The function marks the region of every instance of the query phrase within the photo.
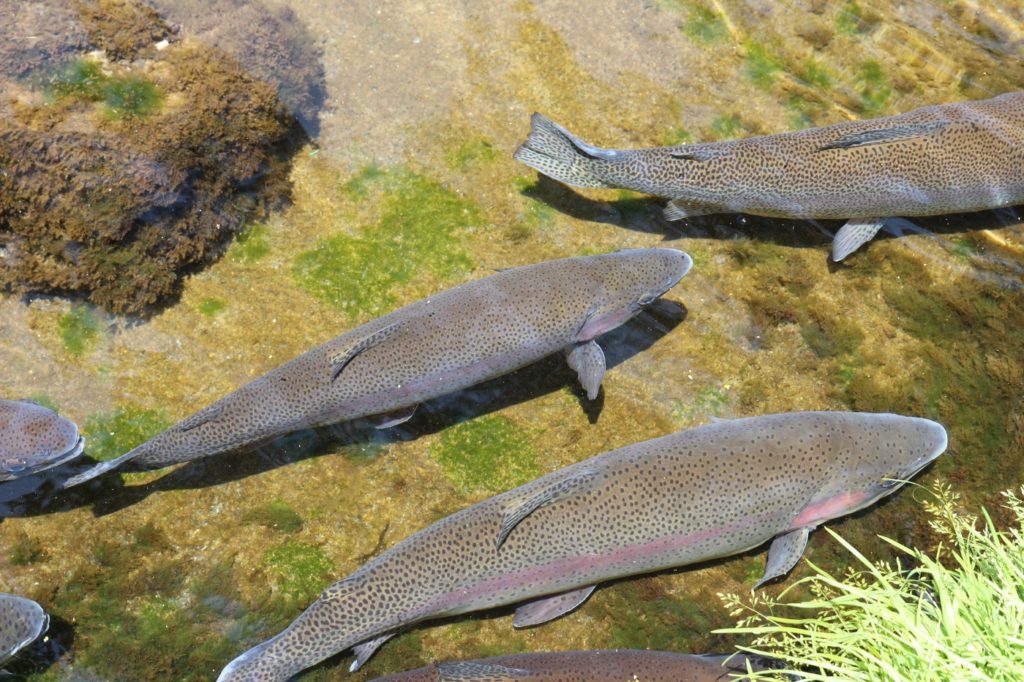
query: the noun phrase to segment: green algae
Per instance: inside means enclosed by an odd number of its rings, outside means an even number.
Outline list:
[[[856,2],[849,0],[843,4],[836,17],[836,29],[839,33],[847,35],[858,35],[863,34],[869,31],[872,24],[866,17],[863,8]]]
[[[255,263],[271,252],[268,227],[263,224],[248,224],[239,234],[229,251],[229,257],[236,261],[244,263]]]
[[[807,84],[825,90],[831,89],[833,82],[833,76],[830,70],[817,59],[810,57],[804,61],[799,70],[798,77]]]
[[[493,143],[486,139],[479,138],[468,140],[449,150],[445,157],[447,163],[452,169],[463,171],[474,164],[491,162],[498,158],[499,154]]]
[[[783,63],[773,50],[763,44],[754,42],[748,42],[745,47],[746,51],[744,70],[745,75],[757,86],[763,88],[769,88],[775,83],[778,73],[783,69]]]
[[[662,146],[673,146],[692,143],[694,139],[692,134],[684,128],[678,127],[667,130],[661,140]]]
[[[44,89],[44,93],[48,100],[53,101],[64,98],[99,99],[101,87],[107,79],[98,62],[90,59],[76,59],[50,77]]]
[[[84,430],[84,434],[87,440],[87,454],[100,461],[111,459],[128,451],[169,427],[171,423],[162,412],[142,408],[136,405],[125,404],[110,412],[92,415],[87,421]]]
[[[48,556],[45,547],[39,538],[29,535],[25,533],[21,533],[10,547],[8,554],[8,558],[11,564],[18,566],[28,565],[40,562]]]
[[[378,316],[395,306],[397,288],[428,271],[438,279],[447,280],[470,270],[473,262],[461,243],[466,231],[480,221],[479,212],[473,203],[437,182],[412,172],[397,169],[382,174],[366,169],[357,177],[358,192],[370,191],[370,184],[382,185],[381,214],[376,223],[365,227],[356,235],[340,234],[320,240],[315,248],[299,255],[293,260],[292,273],[299,285],[321,300],[345,312],[350,319],[362,316]],[[346,186],[346,192],[357,191]]]
[[[202,299],[197,306],[197,310],[203,315],[207,317],[215,317],[226,309],[228,303],[222,299],[214,297],[210,297]]]
[[[727,385],[722,387],[705,387],[699,390],[691,402],[673,401],[672,418],[677,423],[693,425],[707,421],[710,417],[717,417],[721,415],[722,411],[732,403],[732,398],[729,393]]]
[[[728,38],[728,31],[722,16],[716,12],[702,5],[694,5],[689,8],[687,18],[682,27],[683,32],[690,38],[696,42],[707,45],[721,42]]]
[[[737,115],[724,115],[715,118],[711,124],[711,128],[717,139],[732,139],[738,137],[747,131],[747,127],[741,118]]]
[[[335,570],[333,564],[320,548],[301,542],[290,540],[268,550],[264,556],[264,564],[277,589],[277,595],[289,606],[304,606],[315,599],[330,582],[330,576]]]
[[[83,305],[75,305],[58,319],[58,330],[65,349],[70,355],[81,356],[96,345],[101,331],[101,320],[91,307]]]
[[[59,412],[56,402],[51,396],[41,393],[30,395],[28,399],[29,400],[41,406],[49,409],[55,412]]]
[[[263,526],[279,532],[288,533],[294,533],[301,529],[304,523],[302,518],[291,506],[280,500],[274,500],[265,505],[251,509],[243,516],[243,521]]]
[[[101,87],[102,97],[102,105],[104,113],[111,118],[119,119],[144,117],[156,111],[162,103],[162,95],[153,83],[141,77],[131,75],[110,79]]]
[[[542,473],[532,444],[522,427],[507,417],[500,415],[489,415],[459,424],[444,431],[430,448],[430,456],[440,464],[445,474],[460,492],[481,491],[495,493],[510,489],[534,479]]]
[[[866,113],[877,113],[882,111],[887,105],[892,95],[892,89],[888,82],[881,65],[877,62],[869,60],[862,63],[858,70],[856,80],[856,89],[860,97],[861,103]]]

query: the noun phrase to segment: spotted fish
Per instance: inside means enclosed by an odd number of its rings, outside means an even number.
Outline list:
[[[58,415],[53,411],[32,401],[22,400],[0,400],[0,481],[15,479],[57,466],[81,454],[84,447],[84,439],[73,422]]]
[[[373,682],[514,682],[536,680],[547,682],[626,682],[631,680],[646,682],[743,682],[748,662],[752,671],[773,669],[772,661],[744,655],[691,655],[668,652],[636,650],[598,650],[516,654],[471,661],[446,662],[379,678]]]
[[[48,616],[39,604],[29,599],[11,594],[0,593],[0,666],[5,663],[22,649],[33,642],[47,629],[49,622]]]
[[[580,605],[601,581],[732,555],[771,541],[765,573],[757,585],[787,573],[801,557],[811,530],[824,521],[859,510],[892,492],[946,449],[946,434],[941,425],[925,419],[887,414],[802,412],[723,421],[614,450],[570,466],[447,517],[390,548],[345,579],[328,587],[288,628],[233,660],[220,675],[221,682],[282,680],[340,651],[354,649],[356,669],[395,632],[421,621],[521,602],[512,623],[517,628],[546,622]]]
[[[900,115],[730,141],[630,150],[605,149],[586,144],[563,127],[535,113],[530,134],[514,157],[555,180],[582,187],[620,187],[669,198],[664,216],[670,220],[709,214],[741,212],[761,216],[812,219],[848,219],[833,240],[832,257],[838,262],[872,238],[890,217],[935,215],[991,209],[1024,203],[1024,93],[1010,93],[986,100],[924,107]]]
[[[255,444],[292,431],[374,415],[382,428],[409,420],[418,403],[505,374],[563,349],[590,399],[596,398],[605,369],[605,356],[594,338],[621,325],[676,284],[692,266],[690,256],[679,250],[655,248],[624,250],[609,254],[563,259],[511,269],[456,287],[388,314],[314,348],[221,399],[118,458],[101,464],[65,481],[65,488],[80,483],[131,460],[141,468],[157,468]]]

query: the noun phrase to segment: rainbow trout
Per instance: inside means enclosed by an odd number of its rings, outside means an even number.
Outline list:
[[[765,573],[757,585],[787,573],[802,556],[810,531],[824,521],[860,510],[892,492],[946,449],[947,438],[943,426],[925,419],[887,414],[800,412],[723,421],[625,447],[587,459],[455,513],[400,542],[324,592],[284,631],[239,656],[220,673],[220,682],[282,680],[345,649],[355,650],[354,671],[395,632],[421,621],[521,602],[512,622],[518,628],[554,619],[580,605],[601,581],[734,555],[771,540]]]
[[[28,400],[0,400],[0,481],[15,479],[55,467],[80,455],[84,447],[84,441],[75,423],[57,414],[48,408]]]
[[[595,338],[621,325],[676,284],[692,266],[690,256],[676,249],[650,248],[558,260],[510,269],[457,287],[412,304],[363,325],[309,351],[231,393],[123,455],[66,480],[65,487],[76,485],[132,460],[139,468],[158,468],[256,444],[293,431],[377,414],[380,429],[409,420],[418,403],[508,373],[562,349],[590,399],[596,398],[605,369],[605,357]]]
[[[582,187],[620,187],[669,198],[665,213],[667,220],[717,213],[743,213],[772,217],[811,219],[847,219],[833,240],[832,257],[838,262],[876,235],[888,218],[976,211],[1024,203],[1024,93],[1009,93],[987,100],[923,107],[900,115],[730,141],[630,150],[605,149],[586,144],[563,127],[538,114],[533,115],[531,132],[514,158],[561,182]]]
[[[749,678],[739,676],[748,671],[747,663],[753,671],[772,669],[774,662],[757,657],[741,655],[691,655],[669,652],[642,650],[597,650],[517,654],[470,661],[446,662],[379,678],[375,682],[514,682],[536,680],[547,682],[740,682]]]
[[[0,667],[12,658],[22,649],[36,640],[48,628],[49,617],[38,603],[32,600],[12,594],[0,593]]]

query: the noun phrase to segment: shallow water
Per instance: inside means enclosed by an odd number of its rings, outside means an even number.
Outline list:
[[[886,411],[932,417],[949,429],[951,448],[917,482],[949,481],[971,506],[997,507],[997,492],[1024,483],[1024,304],[1024,234],[1020,209],[914,220],[902,238],[877,238],[839,267],[828,267],[828,231],[839,225],[720,215],[669,225],[660,216],[662,201],[614,191],[574,191],[542,178],[510,158],[538,110],[597,145],[630,147],[744,136],[901,112],[928,104],[988,97],[1024,86],[1024,9],[1010,1],[860,2],[603,2],[581,11],[577,3],[348,2],[286,3],[320,48],[325,99],[309,143],[292,159],[290,204],[251,225],[217,262],[188,275],[179,299],[147,320],[119,317],[62,297],[2,295],[0,305],[0,398],[44,397],[86,433],[86,456],[110,458],[308,348],[394,308],[506,267],[627,247],[669,245],[691,253],[695,267],[661,303],[602,340],[610,367],[599,402],[588,405],[560,356],[423,407],[411,421],[385,432],[354,424],[297,435],[250,453],[215,457],[170,471],[109,476],[79,491],[57,492],[55,483],[78,466],[0,485],[0,590],[37,599],[51,615],[51,642],[19,665],[34,679],[211,679],[233,656],[282,628],[328,584],[435,519],[541,474],[609,449],[725,417],[810,409]],[[632,647],[709,653],[730,644],[709,630],[732,624],[716,594],[746,590],[763,571],[763,550],[703,566],[603,585],[580,610],[544,626],[514,632],[508,609],[418,627],[388,643],[357,675],[347,675],[347,654],[308,673],[303,679],[366,679],[437,660],[539,650]],[[873,557],[890,556],[877,533],[922,547],[933,541],[911,487],[876,507],[831,525]],[[823,533],[815,533],[806,556],[829,569],[849,561]],[[776,592],[807,572],[802,562],[786,581],[765,588]],[[166,1],[162,10],[184,15],[190,4]]]

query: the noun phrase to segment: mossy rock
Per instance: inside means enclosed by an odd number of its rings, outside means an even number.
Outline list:
[[[541,472],[533,446],[522,427],[506,417],[499,415],[492,415],[464,422],[442,432],[438,440],[430,449],[430,456],[440,464],[445,474],[461,492],[482,491],[497,493],[519,486],[539,476]]]

